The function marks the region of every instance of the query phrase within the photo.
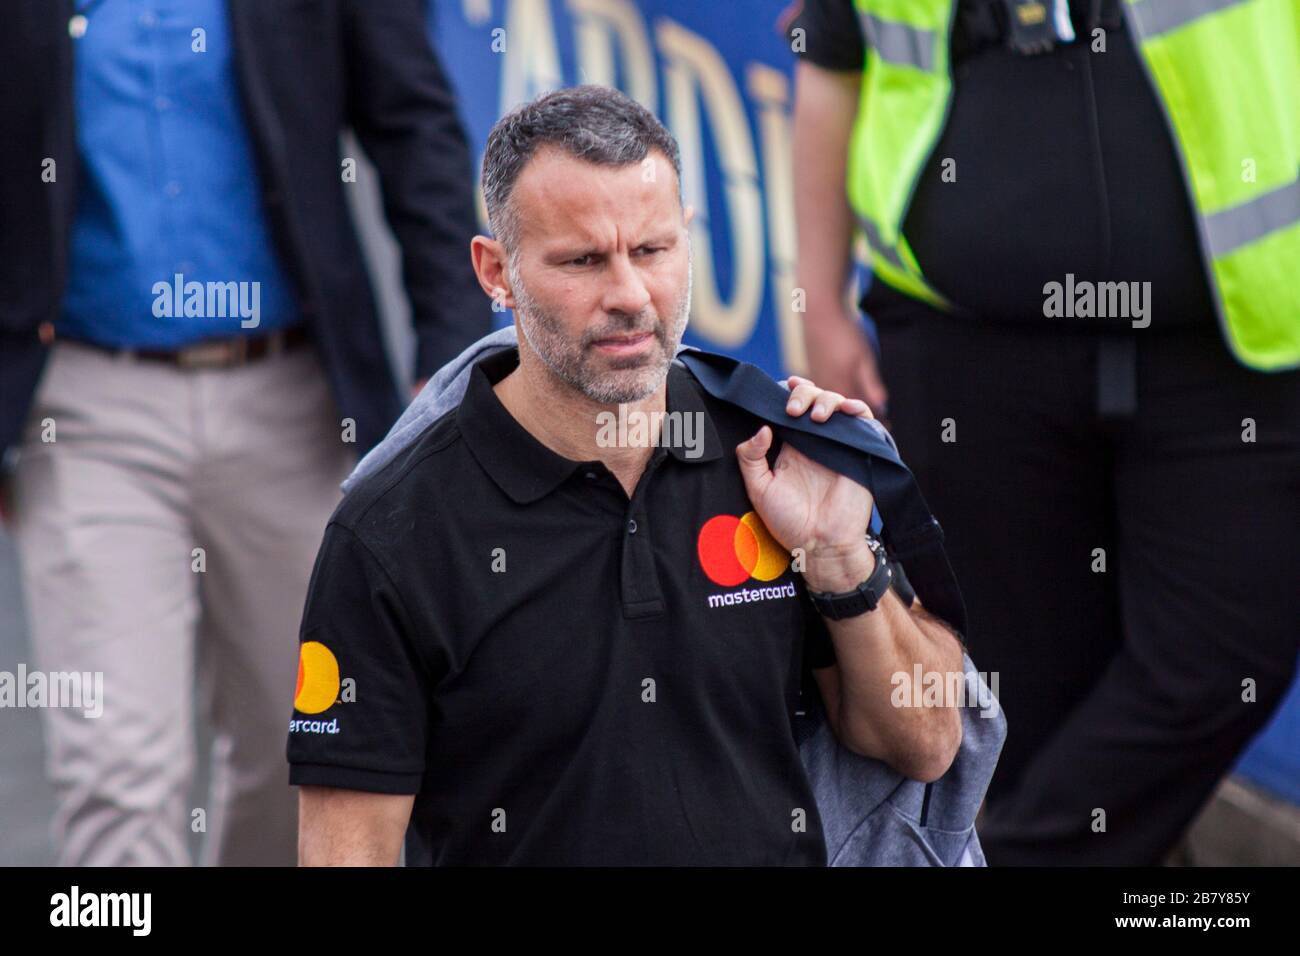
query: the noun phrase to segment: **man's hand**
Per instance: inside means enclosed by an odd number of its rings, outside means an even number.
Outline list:
[[[785,411],[792,417],[798,417],[811,409],[811,420],[824,423],[835,411],[867,419],[874,418],[868,403],[860,399],[848,398],[833,389],[820,387],[811,379],[791,375],[780,383],[791,392]]]
[[[417,380],[412,386],[410,395],[410,399],[413,401],[420,393],[428,382],[428,377]]]
[[[773,439],[771,427],[764,425],[752,438],[736,447],[738,461],[747,492],[756,512],[771,534],[788,551],[802,547],[806,558],[805,577],[816,590],[847,590],[869,575],[875,561],[864,539],[874,501],[870,492],[861,485],[817,463],[787,444],[778,455],[775,469],[769,468],[766,458]],[[795,418],[811,409],[810,418],[821,423],[837,411],[869,420],[873,415],[865,403],[819,387],[807,379],[793,376],[787,381],[792,390],[786,412]],[[866,573],[841,587],[835,586],[840,579],[862,573]]]
[[[837,664],[814,671],[833,732],[846,749],[883,761],[909,778],[930,782],[939,778],[950,766],[961,743],[961,715],[952,702],[938,707],[895,707],[892,702],[893,674],[911,673],[917,665],[927,672],[958,673],[962,668],[962,648],[950,629],[921,609],[919,600],[910,611],[892,590],[886,594],[874,612],[826,622],[835,645]],[[847,592],[868,578],[875,569],[875,558],[865,539],[874,500],[868,489],[808,458],[787,443],[778,455],[775,469],[769,468],[766,457],[774,436],[766,424],[750,439],[736,447],[737,457],[749,498],[768,531],[788,551],[801,547],[805,552],[803,575],[808,589],[827,592]],[[791,379],[792,390],[788,412],[794,416],[819,403],[848,412],[862,404],[846,401],[837,393],[824,391],[805,379]],[[823,422],[830,414],[813,412],[812,419]],[[864,409],[858,417],[871,418],[870,411]]]

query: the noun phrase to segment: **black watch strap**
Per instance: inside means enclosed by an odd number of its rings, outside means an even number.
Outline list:
[[[875,567],[871,575],[851,591],[835,593],[809,590],[808,594],[816,610],[825,618],[839,620],[874,611],[891,585],[893,572],[882,544],[876,539],[869,536],[868,540],[875,557]]]

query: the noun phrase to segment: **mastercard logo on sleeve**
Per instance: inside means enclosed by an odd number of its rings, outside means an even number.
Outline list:
[[[338,661],[332,651],[323,644],[315,641],[308,641],[301,644],[294,705],[300,713],[315,714],[325,711],[336,702],[340,686]]]
[[[721,586],[736,586],[752,578],[761,581],[772,581],[785,572],[790,562],[789,555],[772,536],[755,512],[751,511],[739,518],[732,515],[718,515],[708,520],[701,529],[697,541],[697,552],[702,569],[710,580]]]

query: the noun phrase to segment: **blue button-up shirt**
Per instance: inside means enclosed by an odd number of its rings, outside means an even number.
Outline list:
[[[57,333],[114,346],[173,348],[204,338],[263,334],[299,321],[294,292],[273,244],[261,201],[261,184],[237,89],[226,0],[77,0],[77,8],[89,7],[86,34],[74,41],[77,138],[82,170],[71,237],[69,280]]]

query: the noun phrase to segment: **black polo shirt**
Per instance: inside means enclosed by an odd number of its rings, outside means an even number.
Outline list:
[[[540,444],[506,411],[491,387],[518,364],[514,349],[479,362],[460,408],[436,421],[410,448],[348,495],[329,522],[311,582],[301,633],[303,654],[288,747],[292,782],[417,796],[406,842],[408,864],[826,864],[820,819],[792,734],[790,713],[808,668],[834,662],[833,645],[788,558],[754,519],[733,450],[762,423],[702,392],[682,366],[671,367],[666,411],[696,416],[701,441],[656,448],[631,500],[602,463],[569,461]]]

